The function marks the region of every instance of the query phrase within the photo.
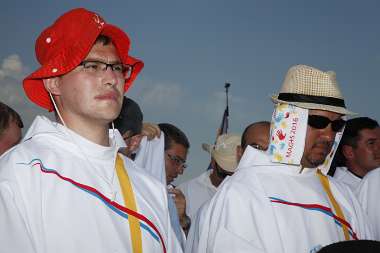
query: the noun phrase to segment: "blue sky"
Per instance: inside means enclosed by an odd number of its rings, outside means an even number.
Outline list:
[[[224,109],[224,82],[230,82],[230,132],[240,133],[249,123],[260,120],[269,120],[273,109],[269,96],[279,90],[286,72],[290,66],[297,64],[311,65],[320,69],[335,71],[348,108],[360,114],[380,120],[379,101],[380,39],[380,3],[374,0],[352,1],[270,1],[240,0],[232,1],[217,0],[119,1],[10,1],[0,9],[0,30],[3,34],[0,44],[0,100],[14,107],[21,115],[28,127],[36,114],[46,113],[27,100],[21,88],[22,78],[38,67],[34,54],[34,42],[40,32],[60,15],[71,8],[84,7],[97,12],[108,22],[118,25],[130,35],[132,42],[131,54],[145,61],[144,70],[127,94],[139,103],[144,113],[145,122],[170,122],[180,127],[189,137],[191,145],[188,161],[189,166],[182,181],[201,173],[208,164],[209,155],[201,149],[201,143],[213,143]]]

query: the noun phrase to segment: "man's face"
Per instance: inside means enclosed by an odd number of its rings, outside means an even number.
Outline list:
[[[352,155],[348,159],[352,161],[354,166],[356,166],[362,170],[367,172],[380,166],[380,128],[378,127],[374,129],[362,129],[359,134],[356,147],[350,147],[352,150]]]
[[[104,70],[94,72],[93,68],[86,68],[79,66],[70,72],[60,77],[55,78],[55,88],[52,92],[56,97],[60,111],[66,121],[72,121],[88,123],[100,124],[107,124],[117,117],[120,111],[123,97],[122,97],[124,86],[124,78],[118,74],[109,67]],[[115,47],[112,43],[105,45],[101,43],[96,43],[83,61],[98,61],[110,64],[121,62]]]
[[[6,128],[0,137],[0,155],[2,154],[9,149],[20,142],[22,134],[21,133],[21,129],[14,120],[11,120],[7,129]]]
[[[183,145],[172,142],[170,148],[165,151],[165,164],[166,176],[167,184],[170,184],[178,175],[183,174],[185,168],[185,164],[187,156],[187,149]]]
[[[323,163],[326,157],[330,152],[334,142],[336,133],[332,130],[330,122],[324,129],[319,129],[312,127],[308,124],[307,130],[305,144],[304,152],[301,161],[301,165],[307,168],[315,168]],[[317,110],[309,110],[309,115],[317,115],[326,117],[332,121],[340,119],[342,115],[337,113],[327,111]]]

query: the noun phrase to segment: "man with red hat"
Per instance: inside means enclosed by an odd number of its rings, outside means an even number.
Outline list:
[[[26,78],[23,83],[24,89],[29,99],[38,105],[55,113],[58,122],[53,122],[45,117],[37,116],[22,142],[0,159],[0,233],[1,251],[8,252],[181,252],[180,247],[172,232],[167,206],[167,199],[165,187],[136,167],[132,161],[117,152],[119,147],[115,143],[115,130],[108,131],[109,124],[117,117],[121,108],[124,93],[130,86],[143,66],[142,62],[129,55],[130,41],[126,33],[117,27],[107,23],[97,14],[84,9],[74,9],[64,14],[41,33],[36,42],[36,55],[41,67]]]

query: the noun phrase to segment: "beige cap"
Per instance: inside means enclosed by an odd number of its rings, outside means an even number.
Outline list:
[[[235,172],[237,165],[237,159],[236,152],[237,146],[239,146],[241,142],[241,136],[236,134],[223,134],[218,137],[215,145],[206,144],[202,144],[202,148],[206,151],[210,153],[212,158],[214,158],[219,166],[224,170],[230,172]]]

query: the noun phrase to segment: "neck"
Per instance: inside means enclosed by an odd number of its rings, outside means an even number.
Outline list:
[[[95,122],[86,120],[82,120],[77,118],[73,119],[63,114],[62,116],[65,122],[66,126],[67,127],[78,134],[87,139],[90,141],[103,146],[108,146],[110,145],[109,140],[109,136],[108,123],[104,123],[100,124],[99,122]],[[58,118],[57,120],[61,123],[62,123]]]
[[[210,180],[212,184],[216,187],[217,187],[221,184],[224,179],[225,178],[220,178],[217,174],[216,169],[213,169],[213,170],[209,177],[210,177]]]
[[[354,164],[347,163],[347,167],[350,172],[354,175],[360,178],[364,177],[367,172],[367,171],[362,169],[358,166]]]

